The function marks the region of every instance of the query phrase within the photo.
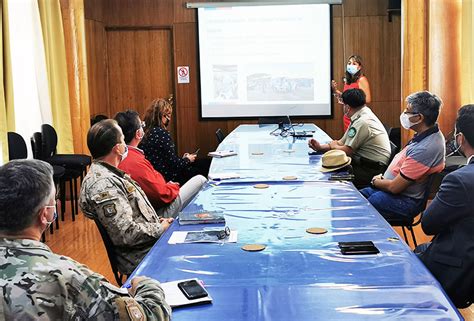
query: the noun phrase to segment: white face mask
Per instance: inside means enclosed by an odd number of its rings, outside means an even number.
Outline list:
[[[421,120],[415,123],[414,123],[410,121],[410,117],[411,117],[415,116],[412,114],[402,113],[400,116],[400,122],[403,128],[408,129],[409,129],[413,126],[418,124],[422,121]]]
[[[55,209],[54,213],[53,218],[51,221],[47,221],[47,225],[45,230],[47,230],[52,223],[58,218],[58,215],[56,211],[56,206],[54,205],[48,205],[44,207],[53,208]]]
[[[143,129],[141,129],[140,132],[140,134],[138,138],[140,141],[143,139],[144,135],[145,134]]]
[[[357,66],[356,65],[348,64],[346,67],[347,72],[348,72],[352,75],[356,74],[359,70]]]
[[[121,158],[121,162],[127,157],[128,153],[128,147],[129,146],[125,145],[125,152],[124,150],[123,154],[120,154]]]
[[[343,106],[343,114],[346,116],[348,116],[350,110],[350,106],[349,106],[345,104]]]
[[[455,150],[451,153],[446,156],[451,156],[458,152],[462,155],[465,156],[464,152],[461,149],[461,144],[459,144],[457,138],[461,133],[456,133],[455,131],[454,138],[454,142]]]

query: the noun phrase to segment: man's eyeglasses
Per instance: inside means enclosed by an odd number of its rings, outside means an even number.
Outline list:
[[[231,232],[230,228],[227,225],[224,230],[218,231],[217,236],[218,239],[221,240],[225,239],[230,236]]]
[[[409,111],[408,112],[406,108],[403,112],[405,114],[416,115],[420,114],[419,112]]]

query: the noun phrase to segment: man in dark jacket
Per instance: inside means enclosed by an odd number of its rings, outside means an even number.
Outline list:
[[[431,243],[420,245],[415,251],[426,266],[433,274],[441,284],[456,306],[462,308],[469,306],[474,297],[474,181],[474,105],[465,105],[459,111],[456,126],[455,140],[459,150],[467,157],[467,165],[449,174],[445,177],[435,198],[424,214],[422,221],[423,231],[428,235],[435,235]]]

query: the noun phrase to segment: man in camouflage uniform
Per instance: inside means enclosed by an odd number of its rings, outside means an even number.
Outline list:
[[[57,217],[55,210],[55,190],[52,177],[53,171],[51,165],[38,160],[17,160],[0,167],[0,285],[2,289],[0,308],[0,319],[7,320],[169,320],[171,312],[169,305],[165,302],[163,290],[157,281],[144,277],[134,278],[131,282],[132,286],[130,290],[118,288],[110,283],[102,276],[93,272],[83,265],[67,257],[55,254],[44,244],[40,242],[41,235]]]
[[[143,191],[137,183],[131,179],[129,175],[117,168],[118,164],[125,158],[128,151],[122,132],[115,120],[107,119],[96,124],[88,131],[87,142],[94,160],[82,184],[80,199],[80,206],[84,214],[88,217],[96,220],[104,226],[115,247],[118,261],[118,270],[126,275],[130,275],[157,240],[172,222],[172,218],[167,219],[159,218]]]

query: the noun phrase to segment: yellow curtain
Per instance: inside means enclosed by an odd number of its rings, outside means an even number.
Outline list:
[[[53,123],[58,135],[58,143],[57,148],[59,153],[74,153],[69,98],[69,94],[67,78],[67,74],[66,51],[64,37],[63,25],[59,0],[38,0],[45,52],[49,90],[52,111]]]
[[[401,98],[400,113],[405,109],[405,98],[413,92],[424,90],[427,88],[427,68],[428,43],[427,36],[427,29],[428,25],[427,21],[428,11],[428,7],[426,1],[412,1],[404,0],[402,3],[402,53]],[[402,128],[401,134],[402,136],[402,145],[405,145],[413,136],[413,132]]]
[[[402,58],[402,99],[412,92],[423,90],[429,90],[441,97],[444,103],[439,119],[440,128],[445,135],[449,134],[453,129],[458,110],[463,104],[474,104],[474,5],[472,0],[415,1],[403,0],[402,5]],[[411,136],[408,131],[403,131],[402,139],[405,144]]]
[[[0,1],[0,57],[1,61],[0,66],[0,141],[1,153],[0,158],[4,162],[8,162],[8,149],[7,132],[15,130],[14,121],[13,97],[12,84],[11,64],[8,31],[9,30],[8,23],[8,5],[7,0]]]
[[[87,69],[86,46],[85,28],[84,7],[84,0],[61,0],[61,7],[66,43],[66,50],[68,66],[68,78],[70,97],[70,109],[72,129],[74,141],[74,149],[75,153],[89,154],[86,139],[86,134],[90,126],[90,120],[89,99]]]
[[[461,40],[462,47],[461,52],[461,78],[462,76],[461,85],[461,101],[462,105],[469,104],[474,104],[474,31],[474,5],[472,0],[462,0],[462,22],[461,27],[462,31]]]

